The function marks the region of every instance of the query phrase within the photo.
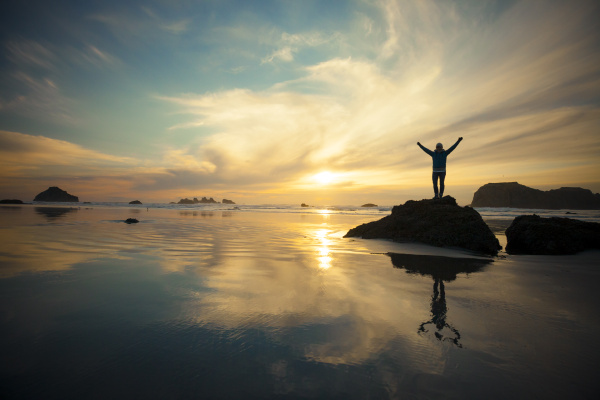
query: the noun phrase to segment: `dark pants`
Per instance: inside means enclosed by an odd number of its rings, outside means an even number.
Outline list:
[[[433,172],[432,175],[434,193],[437,198],[438,194],[438,177],[440,183],[439,198],[443,197],[444,189],[445,188],[444,183],[446,172]]]

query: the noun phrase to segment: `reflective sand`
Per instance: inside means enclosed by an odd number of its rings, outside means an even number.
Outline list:
[[[341,238],[349,228],[372,219],[366,216],[285,214],[123,209],[61,209],[26,206],[0,208],[0,344],[2,353],[0,393],[6,398],[361,398],[560,398],[584,398],[597,392],[596,384],[600,303],[594,286],[599,277],[600,251],[565,257],[510,257],[494,260],[475,258],[468,253],[417,245]],[[123,224],[129,216],[141,220],[140,224]]]

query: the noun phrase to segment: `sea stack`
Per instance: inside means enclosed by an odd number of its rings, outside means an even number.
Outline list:
[[[344,237],[361,237],[365,239],[389,239],[400,242],[414,241],[440,247],[458,247],[489,255],[496,255],[501,248],[499,242],[477,211],[470,207],[462,207],[458,206],[455,199],[450,196],[446,196],[442,199],[414,201],[408,201],[403,205],[393,207],[391,214],[379,220],[363,224],[350,230]]]
[[[70,194],[63,190],[57,187],[49,187],[48,189],[40,193],[35,197],[33,201],[48,202],[79,202],[78,197]]]

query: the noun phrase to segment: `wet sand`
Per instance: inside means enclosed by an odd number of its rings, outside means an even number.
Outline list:
[[[329,214],[316,215],[237,212],[201,212],[149,209],[89,209],[55,210],[27,207],[0,207],[0,352],[0,393],[3,398],[193,398],[532,398],[590,398],[600,387],[596,381],[600,303],[595,285],[600,275],[600,251],[585,252],[572,256],[508,256],[488,260],[460,250],[374,240],[343,239],[347,230],[373,217]],[[140,219],[139,225],[122,223],[128,216]]]

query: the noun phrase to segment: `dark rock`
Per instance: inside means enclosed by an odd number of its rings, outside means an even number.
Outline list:
[[[361,237],[365,239],[389,239],[400,242],[415,241],[440,247],[458,247],[475,251],[483,254],[496,255],[501,248],[498,241],[477,211],[469,207],[461,207],[456,204],[456,199],[446,195],[443,199],[414,201],[408,201],[403,205],[393,207],[391,214],[379,220],[364,224],[350,230],[344,237]]]
[[[237,204],[234,201],[226,199],[223,199],[222,202],[224,204]]]
[[[200,203],[205,204],[217,204],[219,203],[212,198],[213,197],[206,199],[208,198],[204,197],[200,200],[196,199],[198,198],[193,198],[193,200],[188,199],[188,198],[181,199],[177,204],[196,204]]]
[[[134,200],[134,201],[129,202],[129,204],[133,204],[142,205],[142,202],[138,200]]]
[[[49,187],[47,190],[40,193],[34,198],[34,201],[51,202],[79,202],[78,197],[71,195],[65,191],[57,187]]]
[[[481,187],[475,192],[471,206],[474,207],[499,207],[522,208],[561,209],[600,209],[600,194],[594,194],[589,190],[576,187],[565,187],[558,189],[546,191],[535,189],[513,182],[507,182],[505,183],[489,183]]]
[[[301,207],[310,207],[310,206],[304,203],[303,204],[302,202]]]
[[[364,204],[360,207],[379,207],[375,204],[371,203],[367,203],[365,204]]]
[[[4,200],[0,200],[0,204],[24,204],[22,200],[14,199],[2,199]]]
[[[134,218],[129,218],[124,221],[124,222],[128,224],[137,223],[140,221]]]
[[[515,218],[506,231],[507,241],[506,251],[510,254],[544,254],[548,255],[567,254],[573,254],[588,249],[600,249],[600,223],[581,221],[573,219],[557,217],[545,218],[535,215],[523,215]]]

